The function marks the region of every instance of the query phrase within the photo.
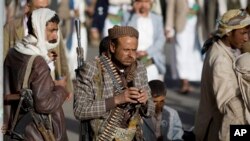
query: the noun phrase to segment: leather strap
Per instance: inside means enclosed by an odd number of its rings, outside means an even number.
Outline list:
[[[37,56],[31,56],[28,62],[25,74],[23,83],[22,88],[23,89],[30,88],[28,86],[28,82],[30,75],[32,67],[34,60],[36,57]]]

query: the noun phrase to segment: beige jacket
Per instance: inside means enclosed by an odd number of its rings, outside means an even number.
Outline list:
[[[3,57],[5,58],[8,52],[9,48],[10,48],[14,46],[16,41],[21,40],[24,36],[24,30],[23,23],[24,17],[21,17],[11,21],[4,26],[4,48]],[[62,40],[60,40],[58,47],[54,48],[53,50],[57,53],[58,57],[56,61],[55,62],[55,67],[56,67],[55,71],[55,75],[56,77],[61,76],[66,76],[69,78],[69,69],[68,67],[67,60],[65,52],[66,47],[65,46]],[[67,90],[68,88],[69,92],[73,92],[73,88],[71,80],[69,79],[68,78],[67,86]],[[63,37],[61,36],[60,38],[62,39]]]
[[[201,86],[201,96],[200,103],[196,118],[195,125],[195,132],[197,141],[210,141],[229,140],[229,124],[245,124],[246,122],[244,115],[245,109],[242,98],[240,94],[239,87],[237,81],[236,75],[233,69],[233,63],[235,58],[229,47],[226,47],[220,39],[219,41],[214,43],[212,47],[208,51],[204,63],[202,75]]]
[[[187,14],[189,10],[187,1],[185,0],[167,0],[166,20],[166,29],[167,27],[175,29],[175,32],[180,32],[184,29],[186,22],[187,18]]]

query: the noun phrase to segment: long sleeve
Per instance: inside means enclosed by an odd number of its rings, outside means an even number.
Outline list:
[[[103,86],[98,86],[98,81],[100,81],[100,78],[98,75],[99,71],[97,65],[98,64],[94,61],[90,62],[86,62],[82,69],[77,77],[76,87],[74,101],[74,113],[76,118],[82,120],[89,119],[93,119],[107,116],[109,114],[109,110],[114,108],[116,107],[114,103],[114,91],[113,82],[109,75],[105,72],[102,71],[103,80],[101,80],[103,82]],[[146,69],[143,70],[142,64],[140,64],[137,68],[137,70],[135,78],[135,87],[139,88],[140,89],[145,89],[148,93],[149,100],[147,103],[146,110],[145,108],[146,113],[144,113],[148,116],[152,115],[153,112],[154,114],[154,106],[153,102],[151,98],[150,90],[148,84],[147,85]],[[146,79],[141,79],[141,78],[145,78]]]
[[[76,78],[76,87],[74,101],[74,114],[76,118],[81,120],[88,119],[97,118],[105,114],[106,110],[105,99],[96,100],[95,97],[97,94],[98,88],[94,87],[94,75],[99,73],[98,72],[96,65],[94,65],[93,61],[92,63],[86,62],[82,70],[80,70],[79,74]]]
[[[138,67],[135,78],[135,87],[137,87],[137,88],[146,90],[148,94],[148,98],[147,105],[143,108],[147,108],[143,110],[145,110],[144,115],[149,117],[153,115],[154,115],[155,111],[155,105],[152,98],[151,91],[148,84],[146,68],[145,68],[144,64],[143,64],[140,62],[138,62]]]
[[[153,58],[155,62],[157,67],[161,74],[165,74],[166,70],[165,66],[166,64],[165,60],[166,60],[164,52],[165,43],[166,39],[164,34],[164,30],[163,21],[162,17],[161,17],[157,15],[151,14],[152,16],[152,20],[155,20],[151,22],[155,23],[154,24],[154,31],[153,44],[147,49],[147,53]]]
[[[225,111],[225,106],[226,106],[228,101],[232,98],[239,94],[239,86],[238,86],[235,74],[232,68],[232,62],[233,61],[229,60],[223,56],[217,56],[219,57],[215,60],[213,70],[213,80],[212,85],[213,83],[213,89],[218,106],[218,108],[223,114]]]
[[[49,114],[54,112],[61,108],[61,107],[65,100],[67,96],[67,92],[66,91],[63,87],[59,86],[55,86],[54,82],[51,76],[50,75],[50,71],[48,66],[44,59],[39,56],[34,60],[33,66],[33,70],[30,77],[31,86],[29,87],[32,89],[33,93],[35,106],[34,106],[36,111],[40,113],[47,113]]]
[[[166,29],[169,28],[173,29],[174,27],[174,19],[175,5],[175,0],[167,0],[167,5],[166,16],[165,20],[166,18],[166,23],[165,21],[166,25]]]

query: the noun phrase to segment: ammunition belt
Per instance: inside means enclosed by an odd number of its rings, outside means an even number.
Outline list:
[[[110,76],[113,82],[113,84],[115,88],[115,92],[122,92],[120,91],[124,88],[121,84],[122,82],[120,76],[118,74],[116,69],[110,59],[106,56],[103,55],[99,57],[100,59],[101,66],[105,69],[106,69],[106,70]]]
[[[114,138],[117,131],[117,129],[116,127],[120,126],[124,117],[123,118],[125,110],[119,107],[117,107],[111,111],[111,113],[106,121],[104,121],[104,128],[102,132],[99,136],[97,140],[100,141],[112,141]],[[109,58],[103,55],[99,57],[101,66],[107,71],[111,78],[112,79],[115,90],[115,94],[121,92],[121,91],[124,87],[120,84],[122,83],[120,76],[118,74],[116,69],[113,64]]]
[[[103,131],[98,138],[98,141],[112,141],[114,138],[117,131],[117,128],[116,127],[122,124],[122,121],[124,117],[123,118],[124,112],[124,110],[118,107],[113,110],[112,110],[111,114],[106,122],[105,126]]]

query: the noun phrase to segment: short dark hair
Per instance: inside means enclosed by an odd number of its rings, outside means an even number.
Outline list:
[[[56,23],[59,24],[60,20],[58,15],[56,13],[51,19],[47,21],[46,25],[50,22]]]
[[[165,85],[164,82],[163,82],[160,80],[152,80],[148,82],[150,89],[151,89],[151,93],[153,97],[162,96],[166,96],[167,90]]]
[[[107,53],[109,49],[109,37],[107,36],[103,38],[100,43],[99,48],[99,55],[102,55],[102,53]]]
[[[36,37],[35,32],[34,34],[34,30],[32,26],[32,12],[31,14],[28,18],[27,25],[28,30],[28,34],[30,34]],[[60,20],[58,15],[56,13],[51,19],[47,21],[46,25],[46,27],[48,23],[51,22],[59,24]]]

